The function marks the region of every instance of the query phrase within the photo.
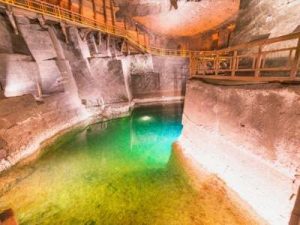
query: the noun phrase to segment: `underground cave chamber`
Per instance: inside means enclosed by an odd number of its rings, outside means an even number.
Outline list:
[[[0,224],[7,225],[200,225],[300,225],[300,22],[300,2],[296,0],[201,0],[197,1],[179,0],[13,0],[0,0]]]

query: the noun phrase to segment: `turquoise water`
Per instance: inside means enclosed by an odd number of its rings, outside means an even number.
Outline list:
[[[18,220],[21,225],[96,225],[186,225],[209,224],[242,224],[229,209],[226,215],[215,215],[216,212],[223,212],[219,208],[220,200],[217,196],[208,198],[191,187],[185,176],[178,167],[172,149],[172,144],[180,134],[182,128],[181,123],[182,105],[174,105],[170,106],[159,106],[135,109],[131,117],[124,118],[93,125],[83,131],[71,133],[62,137],[48,148],[46,153],[36,162],[26,166],[20,166],[1,176],[3,182],[0,199],[0,209],[13,208]]]

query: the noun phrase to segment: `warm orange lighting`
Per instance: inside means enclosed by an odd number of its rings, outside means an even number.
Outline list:
[[[268,163],[257,156],[252,154],[246,149],[242,145],[238,146],[230,142],[216,132],[209,132],[193,127],[193,132],[187,131],[183,131],[183,135],[179,141],[180,146],[184,149],[184,154],[192,161],[205,169],[221,178],[226,184],[230,188],[239,195],[241,199],[247,203],[257,214],[270,224],[275,225],[289,224],[288,223],[295,202],[289,198],[293,192],[292,175],[289,171],[284,171],[273,165]],[[185,121],[184,123],[185,130],[189,126]],[[185,136],[185,132],[188,132],[189,137]],[[190,141],[192,137],[193,142]],[[191,134],[196,133],[197,135]]]
[[[178,36],[190,36],[198,34],[215,28],[219,26],[226,21],[233,17],[238,12],[239,6],[240,1],[224,0],[203,0],[200,2],[196,2],[178,1],[178,9],[169,11],[169,5],[165,6],[165,8],[162,13],[158,14],[145,16],[141,17],[134,17],[134,19],[148,28],[153,32],[167,35]]]
[[[214,41],[219,39],[219,34],[218,33],[214,33],[212,36],[212,40],[214,40]]]

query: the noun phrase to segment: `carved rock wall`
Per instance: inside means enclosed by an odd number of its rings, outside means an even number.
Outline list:
[[[297,0],[259,0],[261,1],[253,0],[241,0],[240,11],[237,20],[237,24],[235,32],[232,38],[231,44],[233,45],[243,43],[254,40],[266,37],[275,37],[291,33],[297,30],[299,31],[300,19],[299,10],[300,6],[300,2]]]
[[[0,29],[0,37],[5,38],[5,46],[0,45],[0,80],[1,84],[0,91],[0,172],[35,152],[43,142],[59,132],[80,123],[88,123],[95,118],[109,118],[123,115],[130,112],[132,96],[131,75],[138,72],[145,74],[153,71],[153,63],[152,56],[146,55],[122,55],[119,48],[119,43],[123,40],[113,39],[108,39],[109,37],[87,29],[81,29],[71,26],[66,26],[64,31],[61,25],[52,21],[39,21],[35,15],[27,16],[18,14],[15,18],[18,25],[19,35],[14,34],[6,16],[0,13],[1,18]],[[167,91],[172,97],[174,93],[173,77],[176,71],[170,69],[166,71],[161,70],[168,62],[162,64],[156,63],[161,82],[159,87]],[[171,76],[170,80],[166,83],[167,76]],[[17,44],[14,40],[23,40]],[[18,49],[20,45],[24,47]]]
[[[215,173],[235,191],[264,219],[272,225],[280,225],[289,223],[300,183],[299,177],[300,167],[299,135],[300,129],[300,90],[298,86],[287,86],[272,84],[267,85],[239,86],[218,86],[204,83],[198,80],[192,80],[188,82],[185,101],[183,121],[184,125],[181,142],[193,158],[211,172]]]

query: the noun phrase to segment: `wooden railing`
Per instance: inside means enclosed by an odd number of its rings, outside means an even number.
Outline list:
[[[256,41],[220,50],[212,51],[201,51],[183,50],[165,49],[151,46],[150,36],[145,32],[137,27],[136,24],[129,23],[125,20],[121,22],[116,21],[115,16],[114,8],[110,0],[101,0],[104,7],[102,13],[98,13],[95,5],[96,1],[92,0],[93,6],[93,14],[85,13],[80,5],[78,12],[74,11],[68,2],[64,4],[65,0],[59,1],[61,5],[67,5],[68,8],[51,3],[55,0],[40,1],[38,0],[0,0],[3,3],[33,12],[42,14],[75,25],[92,29],[123,38],[129,43],[137,48],[142,52],[149,53],[154,55],[188,57],[190,60],[190,71],[191,77],[195,77],[207,79],[253,81],[300,81],[299,73],[300,59],[300,33],[294,33],[280,37]],[[107,18],[109,14],[111,18]]]
[[[50,3],[48,2],[53,2],[53,0],[40,1],[41,0],[0,0],[0,2],[26,10],[55,18],[61,21],[67,22],[75,25],[89,28],[103,32],[109,34],[120,37],[122,37],[126,40],[131,44],[136,47],[141,51],[156,55],[166,55],[174,56],[189,57],[189,52],[185,50],[164,49],[156,47],[151,46],[149,34],[138,28],[137,24],[126,20],[119,22],[114,18],[115,10],[112,4],[108,4],[113,0],[99,0],[107,3],[102,13],[95,14],[88,17],[84,15],[92,15],[88,13],[84,14],[83,13],[80,5],[78,12],[72,10],[69,5],[67,9],[58,5]],[[110,17],[109,19],[106,11],[110,11]],[[61,1],[60,5],[67,5],[65,4],[61,4],[65,1]]]
[[[23,9],[28,10],[35,13],[39,13],[45,16],[49,16],[58,20],[79,26],[101,31],[102,32],[124,38],[136,47],[145,52],[149,47],[149,37],[147,33],[140,30],[136,27],[132,28],[132,24],[126,24],[126,21],[120,22],[115,21],[115,19],[108,19],[107,13],[108,14],[107,10],[111,10],[110,15],[114,18],[113,6],[105,6],[104,13],[98,14],[97,18],[93,16],[89,17],[83,15],[81,8],[78,13],[71,10],[72,9],[67,9],[54,4],[52,4],[46,1],[34,0],[0,0],[0,2]]]
[[[191,54],[191,75],[195,77],[209,79],[229,80],[252,81],[300,81],[300,33],[294,33],[279,37],[255,41],[224,49],[215,51],[201,52]]]

